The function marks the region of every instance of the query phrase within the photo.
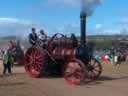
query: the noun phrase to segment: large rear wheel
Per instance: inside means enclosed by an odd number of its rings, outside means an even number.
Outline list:
[[[41,49],[34,47],[32,47],[28,49],[25,54],[25,66],[24,64],[25,68],[25,69],[27,73],[30,77],[36,78],[40,76],[40,74],[43,72],[44,68],[43,70],[44,58],[44,52],[41,51],[43,50],[39,50]]]

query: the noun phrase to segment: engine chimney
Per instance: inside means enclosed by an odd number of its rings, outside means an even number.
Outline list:
[[[80,24],[81,28],[80,32],[81,30],[81,35],[80,42],[83,44],[87,43],[86,42],[86,15],[87,17],[86,13],[81,11],[80,16]]]

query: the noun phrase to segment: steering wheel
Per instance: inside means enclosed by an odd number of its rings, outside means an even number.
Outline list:
[[[52,52],[51,50],[54,48],[54,44],[57,45],[55,44],[59,45],[57,44],[62,44],[62,41],[64,45],[66,43],[66,39],[65,35],[64,35],[60,33],[57,33],[53,35],[48,43],[48,50],[50,50]]]
[[[66,42],[66,38],[65,35],[64,35],[61,33],[57,33],[53,35],[51,39],[52,42],[57,42],[58,44],[65,43]]]
[[[62,39],[66,38],[65,37],[64,35],[60,33],[57,33],[53,35],[51,39],[51,41]]]

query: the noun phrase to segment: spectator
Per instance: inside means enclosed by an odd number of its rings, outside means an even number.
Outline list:
[[[114,56],[114,64],[117,65],[118,61],[118,55],[116,53]]]
[[[44,32],[44,30],[40,30],[39,39],[40,42],[39,42],[42,48],[45,48],[46,46],[47,36]]]
[[[8,49],[4,52],[3,57],[3,67],[4,67],[3,71],[3,75],[6,74],[7,69],[8,71],[8,73],[11,74],[12,73],[11,68],[12,60],[11,56],[9,52],[9,49]]]
[[[95,58],[97,61],[100,61],[100,56],[101,55],[97,54],[96,53]]]

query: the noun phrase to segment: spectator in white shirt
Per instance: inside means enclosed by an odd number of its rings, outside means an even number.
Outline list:
[[[44,32],[44,30],[40,30],[40,33],[38,39],[39,37],[40,44],[42,48],[45,48],[45,44],[47,40],[47,36]]]

